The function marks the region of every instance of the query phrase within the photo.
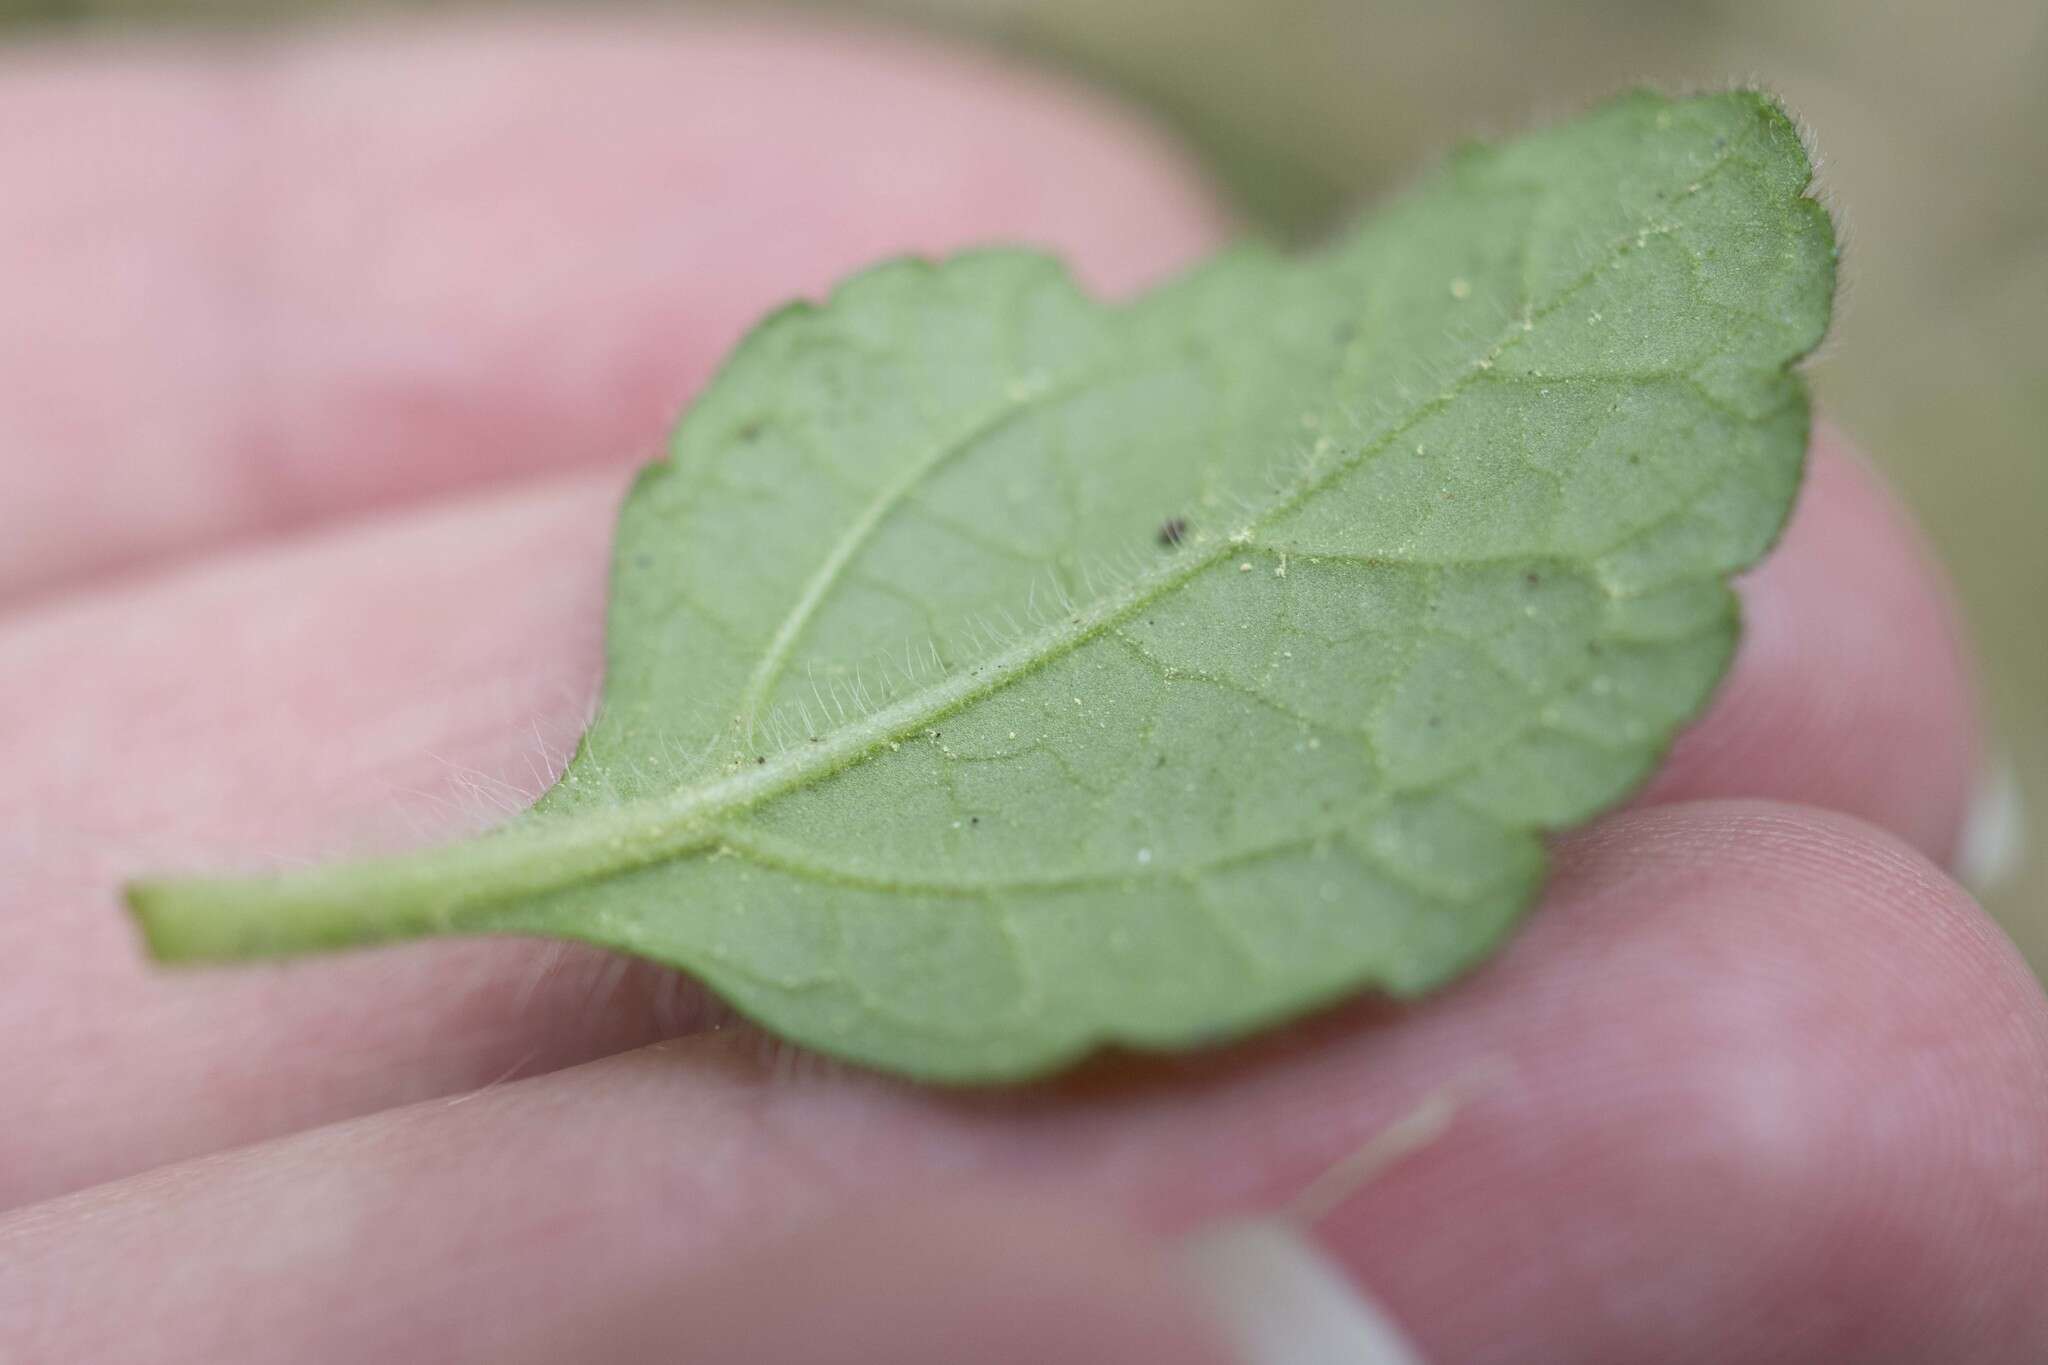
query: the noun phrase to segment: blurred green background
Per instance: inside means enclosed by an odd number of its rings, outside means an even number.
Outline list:
[[[813,0],[814,7],[887,14],[973,36],[1085,73],[1155,110],[1203,150],[1250,220],[1283,237],[1309,238],[1361,200],[1395,185],[1462,134],[1508,130],[1637,81],[1679,87],[1754,81],[1778,91],[1819,133],[1823,182],[1848,239],[1847,285],[1834,336],[1814,370],[1823,405],[1870,449],[1913,503],[1954,573],[1985,663],[1985,685],[1996,717],[1993,750],[2031,794],[2024,860],[1985,896],[2038,966],[2048,965],[2048,527],[2048,327],[2048,4],[2011,0],[1908,3],[1903,0],[1430,0]],[[400,0],[377,6],[321,0],[0,0],[0,24],[14,32],[288,22],[316,12],[464,8],[441,0]]]

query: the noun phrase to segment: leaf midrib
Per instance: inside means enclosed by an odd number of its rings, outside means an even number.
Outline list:
[[[1416,405],[1373,440],[1309,469],[1229,537],[1197,532],[1171,561],[987,658],[760,764],[665,795],[540,822],[522,818],[471,843],[347,866],[262,879],[195,880],[139,886],[138,897],[214,912],[224,900],[247,899],[284,924],[346,921],[351,941],[470,928],[477,916],[510,900],[550,894],[715,848],[722,842],[721,819],[837,774],[1072,652],[1257,540],[1257,533],[1451,404],[1549,316],[1649,242],[1678,230],[1677,211],[1736,158],[1733,144],[1687,183],[1666,206],[1670,221],[1638,224],[1542,307],[1529,310],[1438,393]],[[376,898],[378,922],[366,922],[365,898]]]
[[[645,806],[674,820],[711,820],[837,773],[891,741],[898,742],[1077,649],[1096,636],[1249,545],[1257,544],[1257,530],[1294,510],[1339,477],[1371,459],[1452,402],[1489,372],[1498,359],[1532,334],[1536,325],[1653,239],[1671,235],[1677,223],[1640,224],[1542,307],[1527,312],[1440,392],[1417,405],[1374,440],[1305,473],[1230,537],[1196,533],[1172,561],[998,653],[749,771],[678,792],[679,797],[701,794],[699,802],[663,798],[616,807],[622,817]],[[1689,181],[1670,204],[1671,216],[1735,159],[1732,145]],[[706,831],[705,843],[717,842],[715,832]]]

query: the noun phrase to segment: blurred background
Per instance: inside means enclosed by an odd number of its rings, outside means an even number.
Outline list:
[[[1907,3],[1903,0],[1426,0],[814,0],[812,8],[885,15],[993,44],[1091,77],[1154,111],[1201,150],[1252,226],[1285,239],[1308,240],[1466,134],[1506,131],[1638,81],[1678,87],[1757,81],[1781,93],[1821,134],[1822,180],[1848,241],[1845,295],[1833,339],[1813,370],[1824,409],[1860,437],[1912,503],[1954,574],[1985,664],[1985,687],[1996,716],[1992,756],[2031,794],[2022,859],[1985,897],[2044,973],[2048,970],[2048,527],[2048,327],[2048,4],[2020,0]],[[318,0],[0,0],[0,42],[58,33],[283,24],[339,13],[490,8],[426,0],[370,5]]]

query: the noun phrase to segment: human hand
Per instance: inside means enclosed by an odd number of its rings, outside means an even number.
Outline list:
[[[1127,116],[1047,80],[867,31],[620,20],[375,33],[238,52],[15,53],[0,69],[0,729],[0,1106],[0,1356],[39,1360],[1225,1361],[1203,1305],[1174,1277],[1170,1242],[1221,1217],[1270,1211],[1446,1082],[1484,1072],[1447,1132],[1339,1205],[1306,1233],[1436,1361],[2038,1360],[2048,1348],[2048,1005],[2007,942],[1945,875],[1976,757],[1969,687],[1945,601],[1908,524],[1834,435],[1823,433],[1787,540],[1744,588],[1750,626],[1734,677],[1640,802],[1566,843],[1545,903],[1496,962],[1417,1006],[1365,1003],[1211,1056],[1098,1062],[1059,1082],[1001,1094],[928,1091],[793,1057],[736,1028],[674,975],[564,946],[504,941],[426,945],[271,968],[174,975],[146,965],[113,897],[125,874],[456,833],[539,788],[538,763],[564,756],[595,692],[610,519],[629,469],[755,315],[884,254],[1012,238],[1059,248],[1098,289],[1127,292],[1210,246],[1223,220],[1185,164]]]

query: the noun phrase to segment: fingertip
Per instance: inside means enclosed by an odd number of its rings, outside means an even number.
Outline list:
[[[1328,1236],[1434,1359],[1602,1361],[1836,1359],[2031,1361],[2048,1347],[2048,1323],[2032,1268],[2048,1262],[2048,1001],[2010,943],[1957,886],[1903,840],[1848,817],[1764,802],[1713,802],[1627,811],[1566,844],[1547,902],[1503,960],[1419,1015],[1407,1046],[1443,1061],[1485,1043],[1513,1057],[1513,1083],[1472,1106],[1443,1144],[1385,1177],[1331,1219]]]

